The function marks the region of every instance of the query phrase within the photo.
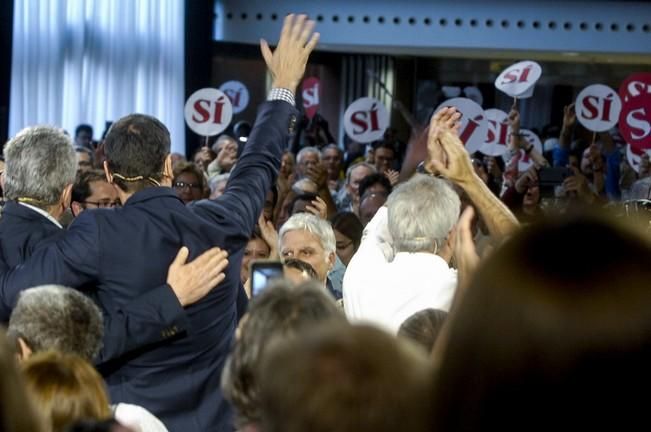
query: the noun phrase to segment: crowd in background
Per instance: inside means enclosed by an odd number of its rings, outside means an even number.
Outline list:
[[[196,223],[196,230],[179,229],[182,239],[214,235],[203,224],[217,228],[240,222],[205,215],[240,201],[244,210],[229,217],[255,223],[248,232],[225,235],[225,244],[211,244],[228,251],[229,263],[216,252],[203,263],[198,251],[192,251],[193,263],[172,261],[166,281],[185,310],[200,310],[205,298],[239,305],[223,341],[194,338],[183,350],[209,352],[207,345],[228,345],[209,383],[221,382],[219,389],[205,389],[197,382],[195,398],[217,390],[230,408],[210,407],[230,424],[213,429],[188,421],[184,430],[298,431],[400,431],[526,429],[613,426],[644,419],[642,391],[651,377],[646,366],[651,348],[650,231],[651,167],[648,155],[642,156],[638,172],[632,169],[617,131],[594,134],[578,125],[572,105],[565,108],[562,124],[545,128],[542,154],[521,135],[520,116],[515,105],[509,114],[509,147],[502,157],[468,154],[458,135],[460,115],[453,107],[437,111],[428,125],[415,125],[403,141],[390,128],[382,139],[365,146],[348,140],[338,144],[319,116],[288,132],[283,118],[259,116],[247,141],[222,134],[189,158],[173,153],[161,176],[125,172],[130,163],[147,167],[146,157],[165,159],[158,146],[128,154],[129,140],[146,140],[148,119],[122,119],[96,143],[90,126],[80,125],[71,138],[52,126],[27,128],[5,146],[2,185],[6,203],[0,223],[3,295],[7,296],[19,266],[33,255],[47,263],[48,253],[65,255],[63,227],[73,231],[84,212],[119,212],[154,188],[169,186],[181,203],[199,215],[200,223],[175,215],[174,224]],[[102,286],[129,284],[101,274],[106,258],[99,256],[98,292],[61,286],[56,269],[51,284],[23,290],[9,307],[7,335],[0,335],[0,360],[2,367],[0,420],[5,431],[182,430],[164,406],[182,405],[171,382],[167,392],[138,400],[111,400],[103,379],[115,372],[115,359],[137,365],[131,374],[149,374],[139,361],[169,343],[180,348],[189,334],[200,332],[197,321],[180,332],[181,321],[163,322],[163,336],[142,346],[126,346],[113,358],[106,350],[114,345],[113,308],[101,294]],[[18,206],[29,207],[50,225],[28,233],[30,246],[12,252],[13,237],[27,234],[6,223]],[[259,260],[281,260],[284,277],[269,283],[260,294],[252,289],[251,264]],[[176,285],[204,273],[203,268],[218,268],[209,280],[214,289],[185,300]],[[311,45],[312,27],[300,17],[287,25],[302,48]],[[553,185],[540,179],[540,172],[550,167],[565,167],[569,174]],[[283,72],[263,44],[263,54],[277,82]],[[127,321],[141,312],[135,307],[114,308]],[[290,100],[274,95],[267,104],[277,112]],[[189,360],[174,366],[183,380],[184,368],[201,368]],[[268,177],[243,177],[257,169],[274,173]],[[125,278],[141,282],[138,266]],[[151,299],[138,297],[133,304],[143,308]],[[225,289],[232,291],[228,300],[216,296]],[[32,271],[53,272],[48,263]],[[252,159],[256,154],[269,152],[268,159]],[[128,246],[131,238],[113,239]],[[522,158],[533,162],[522,170]],[[234,286],[221,282],[234,277]]]

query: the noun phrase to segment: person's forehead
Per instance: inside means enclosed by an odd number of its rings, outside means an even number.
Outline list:
[[[323,151],[323,153],[324,157],[328,156],[329,157],[337,157],[341,154],[339,150],[335,148],[329,148]]]
[[[177,180],[189,181],[194,182],[198,182],[198,178],[197,177],[194,173],[188,172],[183,172],[177,176]]]
[[[392,156],[394,153],[393,149],[385,147],[380,147],[375,151],[376,155],[376,156],[380,154],[387,156],[390,155]]]
[[[317,160],[319,156],[318,153],[314,152],[307,152],[302,155],[302,160],[311,159]]]
[[[254,238],[249,240],[246,247],[247,250],[266,250],[269,248],[264,240],[263,240],[259,238]]]
[[[107,182],[102,180],[97,180],[89,183],[90,188],[91,192],[91,196],[100,195],[112,197],[115,191],[113,187]]]
[[[299,229],[286,232],[281,239],[281,248],[289,248],[314,247],[322,249],[320,238],[315,234],[303,229]]]
[[[354,168],[352,172],[351,171],[351,176],[356,178],[365,177],[371,174],[371,170],[368,167],[364,166],[360,166],[355,168]]]

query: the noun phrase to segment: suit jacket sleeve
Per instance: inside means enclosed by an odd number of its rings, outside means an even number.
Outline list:
[[[226,244],[231,252],[242,248],[247,242],[262,211],[266,195],[276,180],[283,151],[287,143],[289,132],[296,120],[296,109],[285,101],[270,101],[263,104],[259,109],[255,124],[244,150],[231,174],[223,195],[213,201],[207,200],[200,201],[193,206],[194,211],[224,228],[226,235]]]

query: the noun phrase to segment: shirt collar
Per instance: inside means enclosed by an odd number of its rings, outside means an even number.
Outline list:
[[[40,214],[46,218],[54,224],[61,229],[63,229],[63,226],[51,215],[46,211],[42,209],[32,205],[22,202],[18,202],[18,204],[28,208]]]

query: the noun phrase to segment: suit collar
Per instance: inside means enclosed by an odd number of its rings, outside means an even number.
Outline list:
[[[155,186],[151,186],[137,192],[130,197],[125,204],[124,207],[126,207],[137,204],[154,199],[163,198],[171,198],[177,200],[182,204],[184,203],[178,197],[172,188],[163,186],[159,187]]]
[[[60,229],[62,228],[58,221],[55,224],[55,219],[50,216],[45,216],[46,212],[24,204],[21,204],[15,201],[7,201],[4,206],[2,211],[3,215],[11,216],[27,220],[36,221],[53,225]]]

